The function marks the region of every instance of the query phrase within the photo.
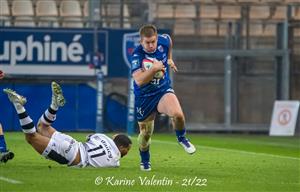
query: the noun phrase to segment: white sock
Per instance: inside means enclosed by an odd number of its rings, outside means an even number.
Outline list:
[[[14,106],[18,114],[24,113],[26,111],[24,107],[24,106],[19,103],[13,103]]]
[[[45,124],[47,125],[51,125],[55,120],[56,118],[56,114],[57,110],[54,110],[50,105],[50,109],[49,107],[40,118],[40,121]]]
[[[53,110],[57,111],[58,109],[59,108],[54,100],[53,98],[50,106]]]
[[[23,107],[24,111],[23,113],[18,113],[19,119],[20,124],[22,128],[22,131],[25,133],[35,133],[36,131],[36,129],[32,120],[27,114],[24,108]]]

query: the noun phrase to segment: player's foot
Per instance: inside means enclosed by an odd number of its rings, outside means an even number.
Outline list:
[[[196,149],[194,146],[187,138],[183,137],[181,141],[179,141],[179,144],[183,146],[184,150],[188,153],[191,154],[195,153]]]
[[[149,162],[141,162],[140,165],[141,170],[144,171],[151,171],[151,163]]]
[[[13,103],[18,103],[22,105],[22,106],[27,102],[26,98],[18,94],[13,90],[8,88],[2,90],[8,95],[9,100]]]
[[[13,159],[14,157],[14,153],[10,151],[6,151],[8,152],[4,152],[0,153],[0,162],[6,163],[7,161]]]
[[[65,105],[65,99],[63,95],[62,89],[61,89],[60,85],[55,82],[52,82],[51,86],[52,90],[52,103],[59,107],[61,107]]]

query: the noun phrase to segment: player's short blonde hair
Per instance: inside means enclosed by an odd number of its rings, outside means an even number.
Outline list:
[[[143,25],[139,30],[139,33],[142,39],[142,37],[151,37],[155,35],[157,35],[157,29],[154,25],[150,24],[145,24],[147,25]]]

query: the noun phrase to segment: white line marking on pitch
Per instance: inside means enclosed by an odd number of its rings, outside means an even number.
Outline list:
[[[271,146],[287,147],[292,148],[299,148],[299,146],[300,142],[295,145],[293,144],[286,143],[282,143],[278,144],[280,143],[271,142],[267,142],[255,140],[244,139],[243,137],[243,142],[251,143],[260,144]]]
[[[261,153],[245,151],[232,149],[221,148],[217,147],[206,146],[198,145],[194,145],[198,148],[204,148],[216,150],[221,151],[229,152],[233,152],[245,154],[254,155],[268,156],[269,157],[280,158],[287,159],[296,160],[300,161],[300,158],[294,157],[285,156],[269,154],[265,153]],[[177,145],[177,143],[173,142],[157,140],[151,140],[158,143],[162,143],[174,145]]]
[[[15,184],[22,184],[23,182],[16,180],[4,177],[0,176],[0,180],[10,183]]]

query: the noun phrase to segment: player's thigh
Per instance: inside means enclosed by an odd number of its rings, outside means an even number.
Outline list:
[[[25,135],[26,139],[38,153],[42,154],[48,145],[50,141],[50,138],[43,136],[38,133],[33,133],[35,134],[27,134]]]
[[[173,93],[166,93],[160,100],[157,107],[158,112],[165,114],[172,117],[173,116],[183,116],[183,114],[181,106],[175,94]]]
[[[77,155],[79,150],[79,143],[72,137],[68,135],[56,131],[52,136],[50,140],[48,145],[42,154],[45,158],[51,159],[61,164],[70,164],[73,162]]]

